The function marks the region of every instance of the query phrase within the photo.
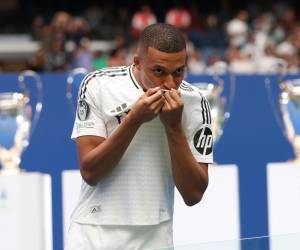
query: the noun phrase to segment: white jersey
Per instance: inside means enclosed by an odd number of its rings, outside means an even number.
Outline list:
[[[159,117],[142,124],[117,166],[95,186],[90,186],[83,181],[79,202],[72,215],[72,220],[79,223],[101,225],[152,225],[171,219],[173,214],[174,186],[171,170],[170,157],[167,140],[164,129]],[[134,66],[118,67],[102,69],[88,74],[82,82],[80,91],[76,118],[72,135],[72,139],[86,135],[92,135],[106,138],[110,136],[122,121],[136,101],[144,92],[135,79],[132,71]],[[179,88],[184,104],[182,123],[191,150],[197,162],[213,163],[211,119],[209,106],[204,96],[200,94],[198,89],[183,81]]]

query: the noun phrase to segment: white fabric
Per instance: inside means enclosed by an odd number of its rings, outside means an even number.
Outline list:
[[[170,159],[167,142],[163,126],[158,117],[142,125],[137,132],[120,162],[109,175],[100,181],[97,185],[92,187],[83,182],[79,202],[72,216],[73,221],[84,224],[105,225],[149,225],[172,219],[173,210],[174,186],[171,170]],[[85,135],[93,135],[105,137],[111,135],[118,125],[118,121],[122,119],[143,92],[134,78],[132,71],[133,66],[125,67],[109,68],[101,71],[97,71],[87,76],[83,82],[79,97],[88,103],[90,110],[86,120],[81,120],[77,117],[75,123],[72,138]],[[184,81],[180,89],[184,103],[183,124],[190,148],[195,158],[200,162],[213,163],[212,152],[206,155],[198,152],[207,152],[207,136],[200,132],[207,128],[211,129],[209,109],[206,99],[196,89]],[[197,132],[202,135],[199,138],[195,136]],[[203,124],[204,119],[208,124]]]
[[[137,250],[142,250],[159,249],[168,247],[169,250],[173,249],[172,222],[168,221],[157,225],[135,226],[120,226],[104,225],[100,226],[90,225],[83,225],[76,223],[71,223],[69,230],[65,250]]]

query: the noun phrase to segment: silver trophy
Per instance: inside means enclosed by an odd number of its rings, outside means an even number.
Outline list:
[[[220,76],[221,74],[228,73],[228,65],[224,62],[220,61],[215,63],[212,68],[213,80],[217,83],[207,82],[201,82],[193,83],[193,85],[199,88],[200,92],[205,96],[209,103],[211,109],[212,123],[212,130],[215,143],[217,142],[223,133],[224,124],[230,116],[230,111],[235,89],[235,82],[232,75],[230,75],[230,96],[226,97],[222,96],[224,89],[224,80]]]
[[[294,161],[300,162],[300,79],[294,79],[284,80],[285,76],[286,78],[288,64],[285,60],[278,58],[270,67],[270,73],[277,73],[277,82],[280,89],[279,98],[274,98],[271,86],[271,81],[270,77],[265,77],[265,84],[269,98],[272,110],[276,120],[283,133],[293,147],[295,153],[295,157]],[[277,107],[277,101],[279,104],[279,110]]]
[[[300,79],[292,79],[294,80],[289,80],[281,82],[280,85],[281,90],[280,97],[280,108],[282,115],[282,119],[284,126],[284,133],[285,135],[293,146],[295,154],[295,161],[300,162]]]
[[[42,84],[39,76],[33,71],[28,70],[20,73],[18,77],[19,85],[23,92],[10,92],[0,93],[0,163],[2,167],[1,173],[6,174],[16,174],[21,171],[20,166],[22,152],[28,147],[32,132],[39,118],[40,113],[42,109]],[[32,107],[30,93],[25,84],[25,78],[28,77],[32,78],[36,81],[37,93],[36,104]]]
[[[84,68],[80,67],[78,68],[74,68],[69,74],[67,78],[67,83],[66,96],[68,103],[70,109],[73,114],[74,116],[76,112],[77,95],[79,88],[79,87],[81,80],[76,79],[80,76],[84,76],[89,72]],[[79,83],[75,86],[75,82]]]

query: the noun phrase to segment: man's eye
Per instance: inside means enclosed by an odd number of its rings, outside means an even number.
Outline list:
[[[163,70],[158,68],[153,70],[155,74],[159,75],[163,73]]]
[[[177,69],[174,73],[176,74],[174,75],[181,75],[184,71],[182,68],[181,69]]]

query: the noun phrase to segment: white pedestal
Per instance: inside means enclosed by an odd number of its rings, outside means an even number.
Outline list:
[[[27,172],[16,175],[0,175],[0,248],[7,250],[18,250],[22,249],[39,250],[53,250],[52,235],[52,213],[51,190],[51,178],[48,174],[34,173],[25,173]]]
[[[174,242],[175,246],[197,242],[204,242],[219,241],[239,239],[240,235],[239,194],[238,175],[237,165],[221,165],[219,166],[209,166],[209,185],[200,203],[190,207],[186,206],[178,191],[176,189],[175,196],[174,219]],[[237,240],[235,245],[234,242],[229,242],[231,249],[239,249],[239,243]]]
[[[69,227],[70,221],[70,217],[77,203],[80,193],[81,186],[82,180],[79,170],[66,170],[62,172],[62,185],[63,213],[63,231],[64,241],[65,243],[67,232]]]
[[[290,249],[286,246],[286,242],[292,242],[294,248],[300,247],[300,238],[295,233],[300,232],[300,163],[269,163],[267,166],[267,181],[268,197],[269,235],[280,235],[282,236],[271,237],[270,244],[272,250]]]
[[[277,234],[284,234],[291,233],[300,232],[300,164],[290,163],[271,163],[267,165],[267,177],[268,199],[269,228],[270,235]]]

